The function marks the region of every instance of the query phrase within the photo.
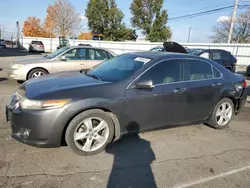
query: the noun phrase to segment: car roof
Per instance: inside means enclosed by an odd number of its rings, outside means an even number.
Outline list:
[[[181,53],[165,52],[154,52],[148,51],[150,52],[134,52],[128,53],[126,54],[132,55],[139,56],[152,59],[161,58],[196,58],[196,60],[198,56],[196,56],[188,54]]]
[[[112,51],[106,48],[102,48],[91,46],[69,46],[69,49],[82,48],[95,49],[97,49],[104,50],[112,54],[112,55],[116,55],[117,54]]]

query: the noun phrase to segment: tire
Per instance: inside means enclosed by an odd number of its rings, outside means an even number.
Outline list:
[[[35,78],[34,75],[34,74],[38,73],[37,74],[41,76],[44,75],[45,75],[49,73],[45,70],[40,68],[36,68],[34,69],[28,73],[28,74],[27,78],[30,79]],[[38,75],[37,77],[39,77]]]
[[[114,135],[114,125],[112,119],[110,118],[108,114],[101,110],[89,110],[81,113],[72,119],[68,126],[66,130],[65,137],[66,142],[73,152],[79,155],[87,156],[97,154],[104,150],[108,144],[112,142]],[[99,132],[94,133],[97,129],[100,124],[99,120],[103,120],[104,122],[105,128],[99,130]],[[86,124],[91,124],[89,123],[82,123],[84,122],[88,121],[86,122],[92,122],[92,131],[87,128]],[[105,138],[101,143],[97,141],[97,135],[101,136],[102,139]],[[77,137],[79,138],[77,141],[76,136],[78,132],[78,135],[82,134],[83,136],[81,137]],[[91,142],[90,147],[84,147],[87,146],[86,144],[88,140],[88,144],[89,143]],[[96,119],[97,117],[98,121]],[[87,148],[89,149],[84,149]]]
[[[227,127],[230,123],[234,114],[234,108],[235,108],[234,104],[231,99],[227,98],[222,98],[217,104],[210,115],[208,119],[208,125],[216,129],[223,129]],[[231,110],[228,110],[228,112],[222,112],[222,105],[226,105],[226,110],[228,105],[229,106],[231,107]],[[223,119],[221,125],[220,122],[220,118],[222,118]],[[226,116],[227,113],[228,115],[227,119],[225,119],[224,116]],[[218,114],[224,114],[220,116]],[[226,121],[223,123],[224,119]]]

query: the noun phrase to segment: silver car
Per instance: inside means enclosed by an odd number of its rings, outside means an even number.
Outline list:
[[[31,43],[29,45],[29,52],[44,52],[45,51],[43,42],[41,41],[31,41]]]
[[[109,50],[105,49],[98,48],[85,46],[80,46],[76,47],[65,47],[58,50],[51,54],[36,58],[28,58],[19,60],[15,62],[11,65],[9,78],[14,79],[20,82],[47,74],[65,71],[78,70],[87,70],[100,63],[115,56],[116,54]]]

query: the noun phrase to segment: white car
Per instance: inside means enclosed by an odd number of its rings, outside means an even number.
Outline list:
[[[105,49],[98,48],[85,46],[79,46],[75,47],[65,47],[58,50],[50,54],[41,57],[35,58],[27,58],[14,62],[11,66],[9,75],[10,79],[14,79],[20,82],[47,74],[60,72],[64,71],[81,70],[85,70],[89,69],[102,62],[115,56],[116,54],[109,50]]]

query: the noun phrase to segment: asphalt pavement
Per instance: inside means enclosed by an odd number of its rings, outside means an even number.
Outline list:
[[[162,188],[171,187],[177,188],[196,187],[200,188],[213,187],[225,187],[230,188],[239,187],[246,188],[250,186],[250,103],[248,102],[240,115],[234,118],[229,128],[222,130],[216,130],[201,124],[197,125],[185,126],[150,132],[124,138],[109,145],[105,151],[97,155],[85,157],[74,154],[68,147],[54,148],[37,148],[20,143],[10,138],[11,131],[9,124],[5,122],[4,107],[8,102],[11,94],[19,85],[14,81],[6,79],[6,74],[3,69],[0,73],[0,103],[1,107],[0,112],[0,187],[7,188],[38,188],[42,187],[51,188],[66,188],[77,187],[90,188],[94,187],[98,188],[107,187],[122,188],[126,187],[137,188],[151,188],[158,187]],[[23,58],[18,56],[0,57],[0,66],[8,67],[8,62],[13,61],[14,58]]]

